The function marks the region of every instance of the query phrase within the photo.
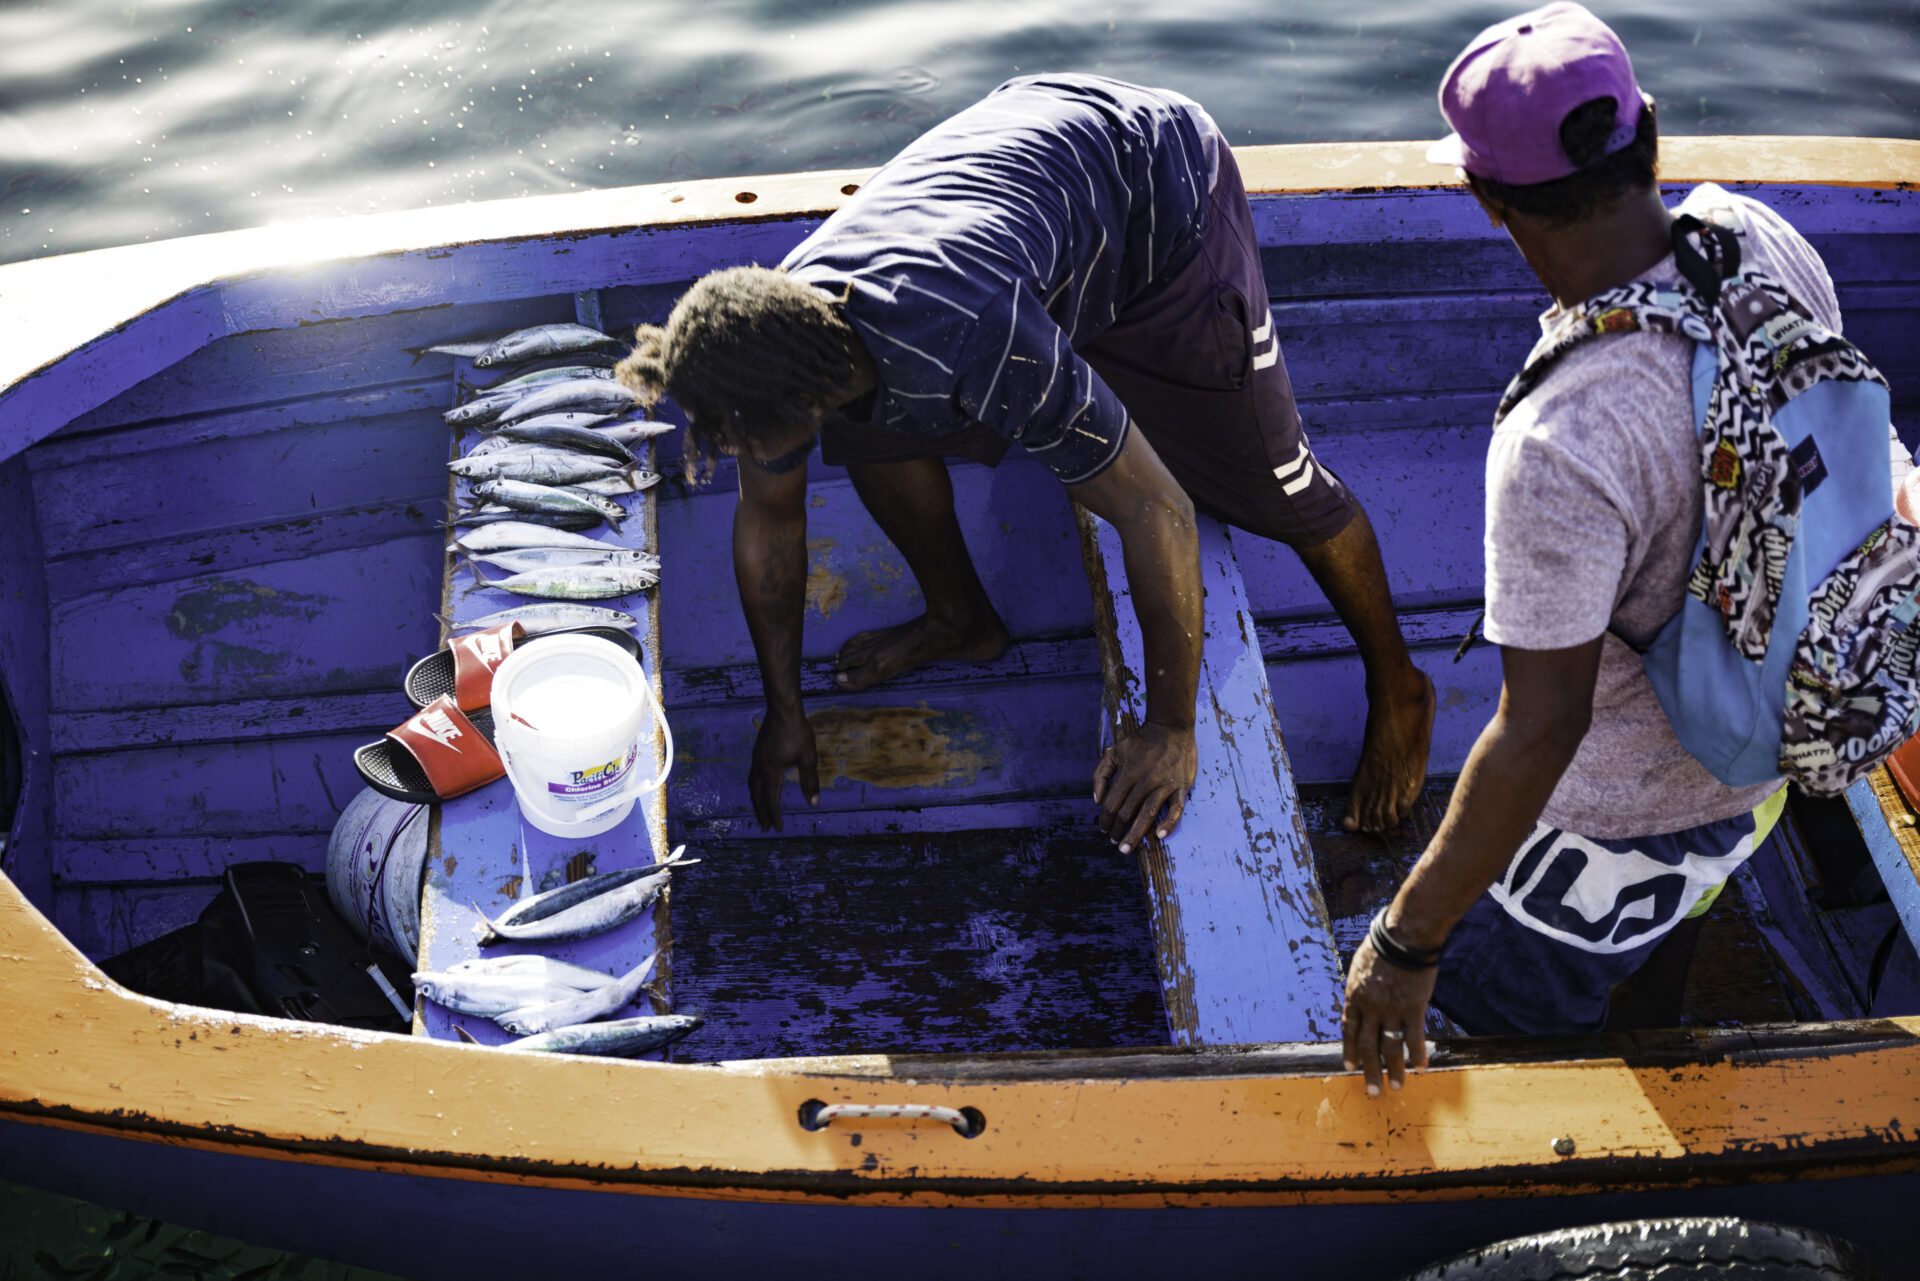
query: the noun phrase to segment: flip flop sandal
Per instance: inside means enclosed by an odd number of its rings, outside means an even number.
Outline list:
[[[492,742],[493,724],[489,711],[463,712],[450,697],[441,697],[413,715],[381,740],[355,750],[354,765],[368,785],[384,795],[407,802],[427,804],[456,798],[505,776],[505,767]]]
[[[590,626],[555,630],[528,635],[520,623],[511,623],[456,639],[446,649],[417,661],[404,678],[404,694],[417,707],[426,707],[440,697],[451,696],[459,708],[470,713],[490,705],[493,674],[508,655],[521,645],[536,642],[548,636],[592,636],[615,642],[638,661],[640,645],[627,631],[618,628]]]

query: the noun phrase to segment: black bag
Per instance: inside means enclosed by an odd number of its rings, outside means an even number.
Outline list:
[[[194,923],[100,963],[104,972],[127,988],[157,999],[224,1010],[394,1032],[409,1031],[413,993],[405,968],[389,959],[384,966],[333,908],[320,881],[295,863],[251,862],[228,867],[221,892]]]

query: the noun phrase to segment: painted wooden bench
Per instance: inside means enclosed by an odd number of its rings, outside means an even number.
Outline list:
[[[1260,642],[1231,539],[1222,524],[1203,515],[1198,517],[1205,632],[1195,733],[1199,770],[1181,822],[1163,841],[1150,834],[1137,850],[1148,892],[1164,1001],[1175,1044],[1335,1040],[1339,1034],[1341,966],[1273,704]],[[1109,524],[1081,510],[1080,525],[1102,658],[1107,730],[1133,728],[1144,716],[1143,649],[1116,533]]]
[[[438,970],[479,955],[480,910],[493,918],[520,897],[597,873],[663,860],[667,855],[665,810],[661,791],[646,796],[628,820],[596,838],[562,838],[543,833],[522,818],[511,785],[505,779],[435,808],[422,901],[419,968]],[[537,952],[613,974],[625,974],[657,948],[663,950],[655,976],[662,994],[670,990],[669,932],[665,898],[641,920],[602,935],[568,942],[533,945],[502,944],[488,953]],[[448,620],[472,618],[529,601],[489,589],[473,590],[472,569],[454,564],[451,555],[442,583],[441,615]],[[416,1002],[415,1034],[455,1040],[457,1025],[483,1044],[499,1044],[513,1038],[488,1019],[454,1013],[423,998]],[[661,633],[656,589],[608,603],[640,619],[636,634],[656,699],[660,697]],[[657,496],[652,489],[618,499],[630,514],[621,532],[597,529],[593,536],[623,545],[658,550]],[[576,295],[576,320],[597,329],[602,323],[596,294]],[[466,433],[455,444],[460,453],[478,443],[477,434]],[[649,471],[656,465],[651,441],[640,459]],[[651,742],[656,772],[664,754],[662,742]],[[455,361],[456,381],[470,369],[467,361]],[[450,621],[443,629],[442,644],[453,629]]]

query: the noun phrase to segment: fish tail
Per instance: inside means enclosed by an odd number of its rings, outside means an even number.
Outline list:
[[[478,564],[469,557],[466,564],[475,581],[473,585],[465,589],[462,593],[462,598],[480,590],[484,587],[489,588],[497,587],[498,583],[505,580],[490,580],[483,575]]]
[[[499,942],[508,941],[508,936],[503,933],[478,905],[476,901],[471,904],[486,930],[480,940],[480,946],[484,947]]]
[[[452,1026],[462,1041],[468,1044],[480,1046],[481,1042],[468,1031],[463,1025],[457,1024],[453,1024]]]

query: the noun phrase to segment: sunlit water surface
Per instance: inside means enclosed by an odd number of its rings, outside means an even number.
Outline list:
[[[1046,69],[1078,68],[1178,89],[1203,101],[1236,144],[1425,137],[1441,132],[1433,97],[1439,74],[1468,36],[1521,5],[1364,0],[1315,4],[1212,0],[1119,4],[1090,0],[828,0],[404,3],[345,0],[5,0],[0,5],[0,261],[296,219],[677,179],[873,164],[1009,76]],[[1802,0],[1593,3],[1624,36],[1671,132],[1920,136],[1920,0],[1809,4]]]

